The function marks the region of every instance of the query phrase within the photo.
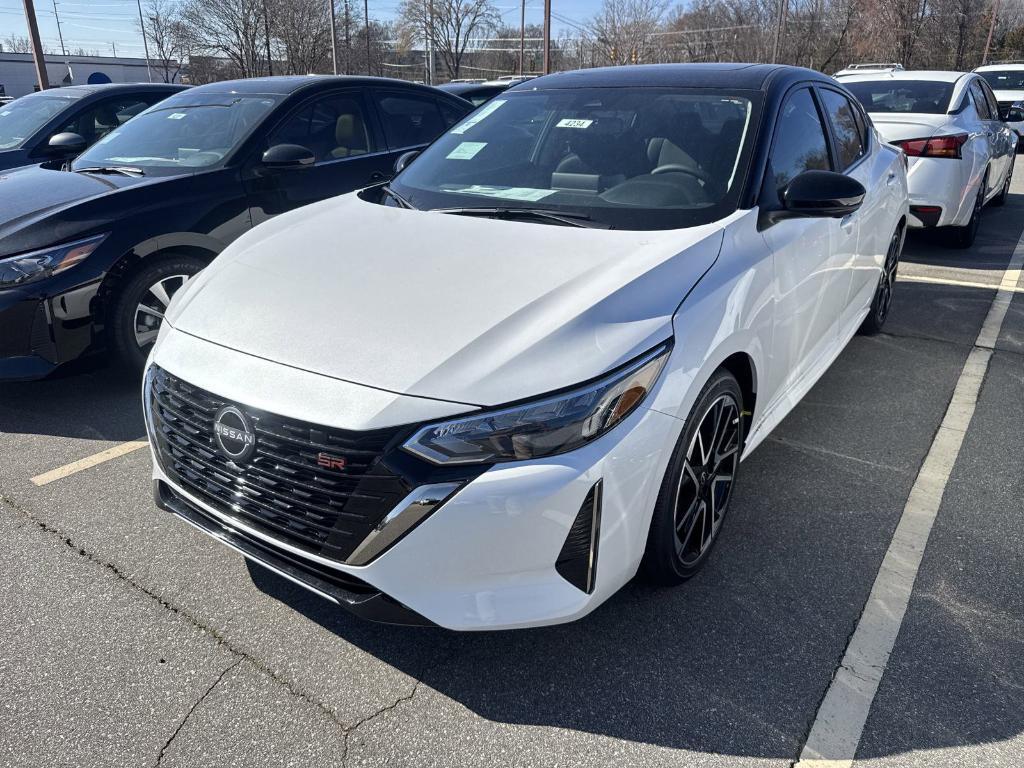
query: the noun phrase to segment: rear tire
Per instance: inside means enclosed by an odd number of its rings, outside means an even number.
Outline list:
[[[704,566],[717,539],[727,512],[736,478],[744,438],[743,393],[735,377],[724,369],[719,369],[705,385],[687,419],[662,483],[654,510],[646,548],[641,567],[650,582],[667,586],[676,585],[692,577]]]
[[[950,227],[953,234],[953,240],[956,247],[965,249],[972,246],[976,238],[979,228],[984,202],[985,190],[987,186],[987,175],[982,181],[975,202],[971,218],[966,226],[960,227]]]
[[[169,254],[164,256],[151,256],[143,261],[119,288],[114,298],[109,319],[109,328],[111,347],[118,361],[133,370],[141,370],[154,343],[168,303],[175,293],[193,276],[206,266],[206,262],[196,257],[179,254]]]
[[[879,281],[870,309],[859,330],[862,335],[874,335],[881,332],[892,307],[893,299],[893,294],[904,238],[905,229],[901,226],[894,235],[890,243]]]

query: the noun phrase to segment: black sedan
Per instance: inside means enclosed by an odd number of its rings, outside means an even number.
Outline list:
[[[454,82],[436,86],[441,90],[458,96],[472,103],[474,107],[478,107],[489,101],[506,90],[512,85],[518,84],[514,81],[490,81],[481,83]]]
[[[99,140],[73,162],[22,168],[0,178],[0,379],[29,379],[44,376],[61,364],[107,347],[130,365],[141,366],[156,335],[165,309],[172,295],[235,238],[274,214],[389,179],[398,156],[426,145],[472,110],[467,102],[425,86],[379,78],[303,76],[255,79],[198,86],[169,98]],[[339,247],[344,247],[344,232],[338,231]]]
[[[52,89],[27,95],[0,106],[0,171],[22,166],[73,156],[147,108],[184,89],[182,85],[141,83],[73,86]],[[64,136],[52,145],[50,140],[61,134],[74,134]]]

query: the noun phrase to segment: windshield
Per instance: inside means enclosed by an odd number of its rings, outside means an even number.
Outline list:
[[[432,144],[390,186],[416,208],[530,208],[582,217],[620,229],[670,229],[712,222],[734,210],[745,168],[743,162],[757,93],[716,93],[701,89],[633,88],[579,88],[562,90],[524,91],[503,94],[476,111]]]
[[[993,90],[1024,90],[1024,69],[1018,70],[999,70],[979,72],[977,73],[986,80]]]
[[[949,82],[933,81],[881,80],[855,82],[843,81],[843,86],[853,93],[869,113],[898,113],[943,114],[948,111],[954,84]]]
[[[186,98],[170,103],[166,101],[134,118],[109,134],[79,156],[71,168],[76,170],[93,167],[136,166],[150,173],[172,173],[215,166],[224,160],[238,146],[277,103],[276,98],[262,95],[250,97],[233,95],[222,99],[222,103],[210,103],[212,97],[206,96],[207,103],[193,104]]]
[[[18,147],[57,114],[72,103],[71,99],[33,94],[20,98],[0,107],[0,150],[10,149]]]

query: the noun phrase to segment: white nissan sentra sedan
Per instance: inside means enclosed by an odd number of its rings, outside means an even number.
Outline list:
[[[808,70],[766,65],[672,65],[599,69],[551,75],[515,86],[453,127],[384,185],[283,214],[240,238],[175,296],[145,371],[144,396],[158,504],[249,558],[363,616],[387,622],[433,624],[461,631],[523,627],[575,620],[593,610],[639,572],[662,584],[679,584],[705,564],[726,519],[741,463],[821,376],[858,329],[876,333],[888,315],[909,206],[904,158],[878,138],[857,101],[833,80]]]
[[[966,248],[972,245],[979,229],[982,209],[986,202],[1002,206],[1008,195],[1016,154],[1017,134],[1001,120],[998,105],[989,85],[978,74],[955,72],[904,71],[872,75],[852,75],[838,78],[860,100],[883,139],[903,149],[909,160],[910,213],[909,227],[950,227],[953,244]]]

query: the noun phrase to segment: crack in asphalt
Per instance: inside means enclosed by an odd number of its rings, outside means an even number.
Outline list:
[[[938,343],[958,349],[970,351],[976,348],[989,350],[994,354],[1008,354],[1015,357],[1024,358],[1024,351],[1020,351],[1003,347],[978,347],[974,342],[964,342],[921,334],[881,332],[876,334],[875,338],[905,339]]]
[[[401,702],[405,697],[401,697],[395,702],[362,719],[352,726],[346,725],[331,708],[313,695],[277,673],[265,663],[238,647],[216,629],[207,625],[183,608],[175,605],[135,580],[116,565],[106,561],[97,554],[74,542],[71,537],[60,529],[36,517],[19,503],[0,490],[0,507],[7,506],[42,531],[55,537],[68,548],[85,559],[108,570],[118,579],[155,601],[163,608],[179,616],[211,638],[230,653],[247,661],[282,686],[292,695],[312,705],[347,734],[351,730]],[[418,679],[412,693],[419,684]]]
[[[195,711],[229,673],[241,664],[245,660],[244,657],[239,656],[235,661],[223,670],[201,696],[195,702],[182,719],[162,747],[158,755],[156,766],[161,766],[166,752],[179,733]]]
[[[351,735],[362,726],[395,709],[402,704],[411,700],[416,694],[423,680],[417,678],[408,694],[400,697],[391,703],[379,709],[375,712],[359,720],[345,731],[342,750],[341,763],[342,768],[346,767],[349,751],[349,743]]]

